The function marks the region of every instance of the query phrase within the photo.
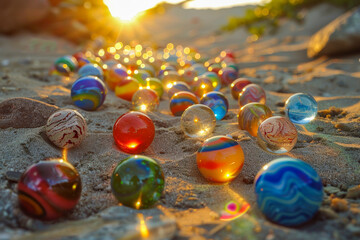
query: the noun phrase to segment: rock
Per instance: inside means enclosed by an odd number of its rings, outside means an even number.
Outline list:
[[[50,3],[46,0],[13,0],[9,1],[0,1],[0,31],[5,33],[17,30],[25,26],[36,22],[42,19],[49,13],[50,9]]]
[[[331,200],[331,205],[330,205],[332,209],[338,212],[340,212],[347,211],[348,209],[348,204],[347,200],[343,199],[335,198]]]
[[[360,50],[360,8],[355,8],[355,9],[344,14],[339,17],[320,30],[311,37],[308,48],[307,53],[309,57],[316,57],[322,55],[330,55],[347,53],[356,51]]]
[[[18,182],[22,174],[21,172],[13,171],[7,171],[5,175],[7,180],[14,182]]]
[[[327,195],[335,194],[341,190],[336,187],[331,186],[327,186],[325,187],[324,188],[325,193],[329,194]]]
[[[359,185],[352,187],[348,189],[346,197],[349,198],[353,199],[360,198],[360,185]]]
[[[354,235],[359,236],[360,236],[360,227],[358,226],[352,225],[354,224],[351,224],[347,225],[346,229]]]
[[[69,221],[53,225],[42,231],[15,236],[12,238],[17,240],[34,239],[41,240],[50,239],[96,240],[135,239],[171,239],[175,235],[177,227],[175,221],[172,219],[165,217],[161,210],[157,209],[141,210],[137,210],[122,206],[115,206],[107,209],[92,217],[86,219],[74,221]]]
[[[338,218],[338,214],[330,208],[326,208],[322,207],[319,209],[319,213],[322,218],[327,219],[334,219]]]
[[[0,103],[0,128],[7,128],[11,127],[16,128],[34,128],[39,127],[45,125],[47,120],[51,114],[60,109],[53,105],[27,98],[11,98],[13,99],[8,99]]]

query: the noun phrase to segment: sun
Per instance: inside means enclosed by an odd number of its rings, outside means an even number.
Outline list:
[[[104,2],[108,7],[112,16],[117,18],[121,20],[123,22],[130,22],[134,20],[144,11],[150,8],[154,7],[154,1],[148,0],[130,0],[126,1],[114,0],[104,0]]]

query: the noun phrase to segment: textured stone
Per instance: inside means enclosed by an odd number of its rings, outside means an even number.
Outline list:
[[[39,101],[27,98],[11,98],[13,99],[8,99],[0,103],[0,128],[7,128],[11,127],[16,128],[33,128],[42,126],[46,124],[46,122],[50,115],[59,109],[58,107]]]
[[[174,220],[166,217],[160,209],[137,210],[122,206],[115,206],[107,209],[92,217],[86,219],[74,221],[69,221],[53,225],[45,230],[16,236],[12,238],[17,240],[34,239],[40,240],[51,239],[93,240],[135,239],[171,239],[175,235],[177,227]]]
[[[348,198],[357,199],[355,198],[360,198],[360,185],[358,185],[353,187],[352,187],[348,189],[346,197]]]
[[[357,8],[344,14],[337,18],[319,31],[312,36],[310,40],[307,53],[309,57],[316,57],[322,55],[328,55],[341,54],[348,53],[360,50],[360,8]]]

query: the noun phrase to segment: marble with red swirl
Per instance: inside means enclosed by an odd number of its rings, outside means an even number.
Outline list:
[[[257,102],[262,104],[266,104],[266,94],[263,88],[260,86],[256,84],[250,84],[245,86],[240,94],[239,93],[238,102],[239,106],[241,107],[249,103],[253,102]]]
[[[288,119],[284,117],[275,116],[267,119],[261,123],[258,130],[257,141],[260,147],[266,151],[271,153],[278,154],[289,152],[295,145],[297,141],[297,131],[295,125]]]
[[[87,129],[87,125],[85,120],[82,115],[78,112],[74,110],[69,109],[65,109],[56,112],[49,117],[46,126],[46,134],[52,143],[61,148],[70,148],[78,145],[82,142],[86,135]]]

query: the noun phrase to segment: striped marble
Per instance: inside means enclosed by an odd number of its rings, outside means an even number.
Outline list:
[[[196,96],[193,93],[189,92],[181,91],[174,94],[170,101],[170,109],[173,115],[176,116],[181,116],[184,111],[190,106],[194,104],[198,104],[198,100]]]
[[[255,178],[255,192],[258,206],[264,215],[270,220],[276,223],[286,226],[295,226],[300,225],[310,220],[318,210],[323,200],[323,189],[321,179],[313,168],[307,163],[297,159],[288,157],[276,159],[272,161],[260,170]]]
[[[258,102],[264,104],[266,104],[266,95],[264,89],[260,86],[256,84],[250,84],[245,86],[240,94],[239,93],[238,102],[239,106],[241,107],[251,102]]]
[[[86,135],[87,131],[87,125],[85,120],[81,114],[75,110],[68,109],[64,109],[56,112],[49,117],[45,128],[46,134],[51,142],[57,146],[61,148],[67,148],[65,149],[71,148],[80,144],[84,139]]]

